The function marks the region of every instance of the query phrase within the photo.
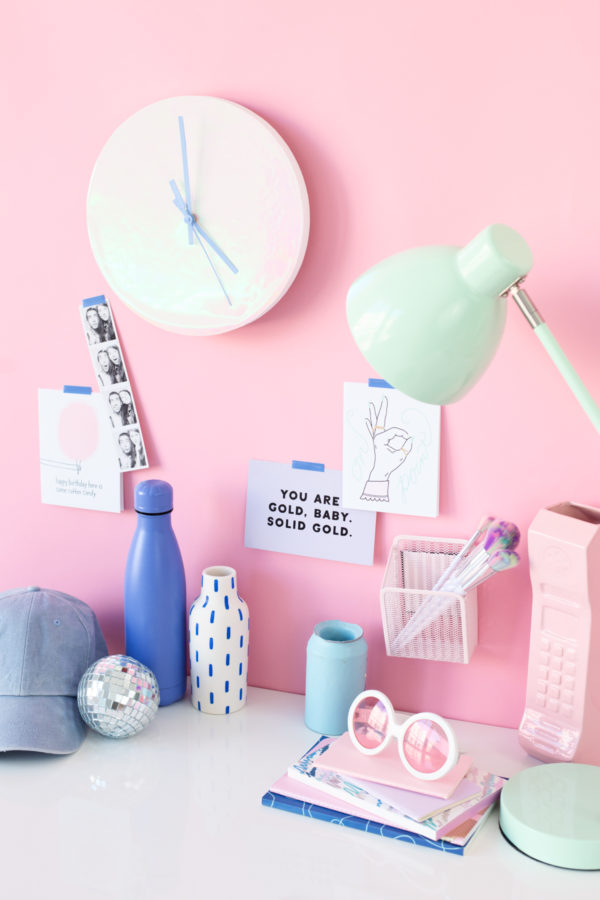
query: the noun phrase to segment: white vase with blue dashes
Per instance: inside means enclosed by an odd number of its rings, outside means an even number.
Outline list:
[[[190,669],[191,673],[191,702],[198,711],[211,714],[230,714],[240,709],[246,703],[249,630],[249,616],[247,604],[238,594],[236,572],[232,567],[215,566],[204,569],[202,577],[201,591],[190,609],[189,624]]]

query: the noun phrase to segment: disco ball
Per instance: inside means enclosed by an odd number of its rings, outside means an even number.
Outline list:
[[[133,658],[123,655],[114,655],[99,659],[86,670],[79,683],[77,699],[81,716],[88,726],[107,737],[118,739],[132,736],[147,726],[156,714],[160,701],[159,688],[155,675],[145,666]]]

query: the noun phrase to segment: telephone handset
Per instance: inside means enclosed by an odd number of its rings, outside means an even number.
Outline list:
[[[519,741],[531,755],[548,762],[576,761],[596,764],[600,762],[600,510],[573,503],[563,503],[539,511],[527,534],[533,596],[530,646],[525,709],[519,730]]]

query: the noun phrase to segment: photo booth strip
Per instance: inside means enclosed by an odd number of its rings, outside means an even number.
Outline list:
[[[110,304],[104,294],[82,300],[80,312],[92,363],[110,426],[120,470],[124,472],[147,468],[148,464],[146,449],[135,401]]]

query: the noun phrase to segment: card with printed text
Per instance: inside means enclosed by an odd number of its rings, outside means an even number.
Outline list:
[[[41,498],[43,503],[101,511],[121,512],[123,508],[122,495],[122,476],[115,456],[112,436],[107,421],[103,397],[98,393],[62,390],[38,389],[40,454]]]
[[[341,472],[327,469],[320,471],[304,468],[295,468],[290,464],[251,460],[249,466],[245,531],[245,546],[253,548],[339,561],[371,565],[373,560],[376,513],[345,509],[341,501]]]

